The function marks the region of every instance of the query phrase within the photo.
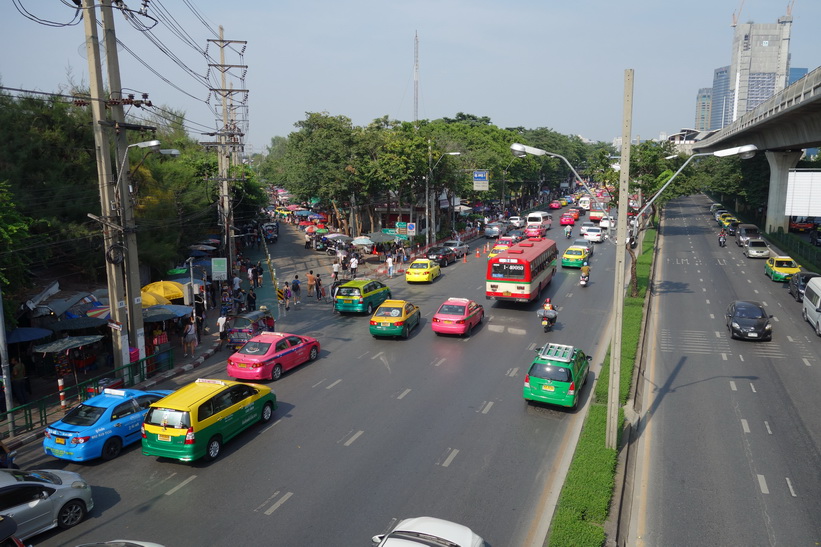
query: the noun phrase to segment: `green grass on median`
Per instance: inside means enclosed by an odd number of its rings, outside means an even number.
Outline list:
[[[607,519],[614,487],[617,451],[605,447],[608,386],[610,360],[608,351],[601,369],[600,377],[596,385],[588,414],[554,514],[546,545],[553,547],[577,546],[582,547],[601,547],[605,542],[604,524]],[[621,407],[625,404],[630,390],[638,343],[641,333],[644,299],[649,282],[649,277],[656,235],[656,230],[648,230],[645,234],[642,251],[637,260],[637,275],[639,298],[625,298],[623,320],[620,383],[619,433],[623,430],[624,416]]]

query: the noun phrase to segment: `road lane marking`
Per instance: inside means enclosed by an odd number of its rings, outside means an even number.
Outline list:
[[[287,492],[275,503],[268,509],[263,513],[267,516],[269,516],[274,512],[294,494],[291,492]]]
[[[524,329],[509,327],[508,328],[508,333],[516,335],[526,335],[527,331]]]
[[[359,430],[350,437],[344,444],[344,446],[349,446],[365,432],[361,430]]]
[[[762,305],[765,307],[768,307],[768,305],[766,301],[765,301],[763,303],[762,301]]]
[[[275,426],[279,424],[282,420],[282,418],[278,418],[280,419],[275,420],[271,425],[264,429],[263,429],[261,433],[265,433],[266,432]]]
[[[533,351],[534,351],[537,346],[537,344],[536,343],[532,343],[528,346],[527,350],[528,352]]]
[[[408,389],[406,389],[396,398],[398,399],[402,399],[408,394],[412,391],[409,387]]]
[[[489,331],[497,333],[504,333],[506,328],[502,325],[494,325],[488,324],[487,327]]]
[[[715,315],[711,313],[712,314],[709,314],[711,319],[715,319]]]
[[[327,386],[326,387],[325,389],[331,389],[342,381],[343,380],[339,379]]]
[[[722,359],[722,360],[727,361],[728,359],[728,358],[726,353],[721,353]]]
[[[719,331],[714,331],[716,336],[716,338],[721,338],[721,332]]]
[[[802,358],[803,361],[805,365],[809,367],[812,366],[810,362],[807,358]]]
[[[757,392],[753,383],[750,383],[750,386],[753,393],[757,393]]]
[[[492,401],[489,402],[487,402],[487,403],[482,411],[481,410],[482,414],[487,414],[493,405],[495,403]]]
[[[519,367],[515,367],[507,370],[506,376],[513,377],[515,377],[517,374],[519,369],[517,368]]]
[[[197,478],[197,475],[193,475],[182,481],[182,482],[165,493],[166,496],[169,496],[173,494],[186,485],[192,481]]]
[[[380,351],[380,352],[374,355],[371,359],[374,360],[382,356],[385,353]]]
[[[446,361],[446,358],[442,358],[433,365],[433,366],[438,367]]]
[[[768,434],[772,435],[772,432],[769,424],[768,421],[764,421],[764,424],[766,429],[768,433]]]
[[[769,491],[767,486],[765,477],[763,475],[759,474],[757,476],[760,489],[763,495],[764,494],[769,494]]]
[[[756,289],[754,289],[754,293],[757,294],[760,292]]]
[[[708,304],[710,304],[710,300],[708,298],[706,301],[706,304],[710,305]]]
[[[730,381],[730,387],[732,391],[737,391],[737,387],[735,381]]]
[[[779,318],[777,316],[773,316],[772,318],[775,322],[779,322]]]
[[[441,465],[441,467],[448,467],[452,462],[455,458],[459,451],[458,449],[452,449],[450,453]]]
[[[325,379],[323,379],[316,383],[317,384],[312,385],[312,388],[314,388],[320,385],[327,380]]]
[[[747,279],[747,282],[751,284],[753,282],[749,279]]]
[[[788,341],[792,343],[794,342],[793,338],[791,336],[787,336]]]
[[[706,288],[704,287],[702,287],[702,291],[705,292],[706,292]]]
[[[739,359],[743,362],[744,360],[743,355],[739,354]]]
[[[367,351],[364,353],[357,357],[359,358],[357,359],[361,359],[362,358],[369,353],[371,352],[369,351]]]
[[[748,423],[746,419],[741,419],[741,423],[744,433],[750,433],[750,429]]]
[[[797,497],[797,496],[790,480],[789,477],[787,477],[785,478],[792,497]]]

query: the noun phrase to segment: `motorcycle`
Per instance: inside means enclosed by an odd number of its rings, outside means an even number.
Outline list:
[[[537,314],[540,318],[541,324],[543,328],[545,333],[549,332],[555,324],[557,320],[558,316],[558,312],[551,309],[547,310],[543,309],[537,312]]]
[[[720,247],[726,247],[726,236],[719,236],[719,243]]]
[[[584,275],[583,273],[580,277],[580,286],[585,287],[588,285],[589,281],[589,275]]]

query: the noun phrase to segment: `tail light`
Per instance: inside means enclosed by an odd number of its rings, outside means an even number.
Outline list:
[[[465,320],[463,319],[456,321],[457,324],[465,324]]]
[[[361,304],[365,303],[364,302],[364,298],[359,298],[358,302]]]
[[[195,444],[195,436],[194,432],[193,427],[190,427],[187,431],[185,437],[184,444],[187,445],[191,445]]]
[[[376,321],[372,320],[370,320],[370,325],[376,325],[377,323]]]
[[[529,374],[526,374],[524,381],[524,386],[528,388],[530,387],[529,378]]]
[[[144,424],[142,424],[141,427],[141,436],[144,440],[146,437],[146,433]]]
[[[575,382],[571,382],[571,383],[568,389],[568,395],[574,395],[575,393]]]
[[[396,326],[403,326],[405,322],[403,321],[398,321],[393,324]]]
[[[90,440],[91,436],[84,436],[82,437],[72,437],[70,441],[71,444],[83,444]]]
[[[437,323],[442,321],[438,318],[434,317],[432,320],[433,323]]]

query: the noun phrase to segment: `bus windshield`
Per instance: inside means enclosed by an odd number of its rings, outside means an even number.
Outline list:
[[[517,279],[525,279],[525,267],[523,264],[505,263],[497,263],[492,263],[491,276],[492,278]]]

